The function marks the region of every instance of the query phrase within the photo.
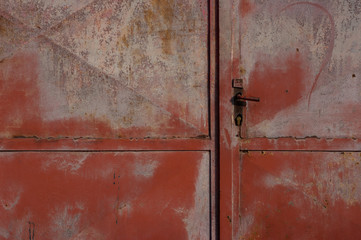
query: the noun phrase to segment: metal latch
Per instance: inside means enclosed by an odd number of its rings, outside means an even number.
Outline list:
[[[237,93],[235,97],[236,100],[241,101],[249,101],[260,102],[260,98],[258,97],[246,97],[242,96],[242,93]]]
[[[243,120],[243,107],[247,106],[246,101],[260,102],[260,97],[243,96],[243,79],[233,79],[232,82],[232,86],[234,89],[234,95],[231,101],[233,101],[232,102],[234,106],[234,117],[235,115],[234,121],[236,126],[241,127]],[[241,130],[239,130],[239,137],[241,133]]]
[[[235,122],[236,126],[241,126],[242,124],[242,122],[243,118],[241,114],[238,114],[235,119]]]
[[[235,95],[233,99],[234,104],[237,105],[241,105],[241,103],[239,102],[245,101],[249,101],[260,102],[260,98],[258,97],[243,96],[243,79],[233,79],[232,82],[232,87],[236,89],[237,90]]]

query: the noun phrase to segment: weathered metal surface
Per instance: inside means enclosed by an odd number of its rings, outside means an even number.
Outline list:
[[[265,0],[220,1],[220,96],[221,100],[220,133],[220,185],[221,189],[220,210],[221,237],[225,239],[361,239],[359,224],[361,220],[360,173],[361,130],[360,121],[361,84],[359,80],[361,52],[359,46],[361,19],[361,4],[355,0],[337,0],[333,1],[321,0],[301,1]],[[249,102],[241,110],[232,105],[231,97],[236,94],[231,89],[232,79],[243,79],[244,96],[259,97],[261,101],[257,103]],[[238,132],[234,130],[237,113],[243,113],[243,123],[240,130],[241,138],[237,137]],[[234,149],[249,151],[238,156]],[[229,117],[231,111],[233,116]]]
[[[235,53],[237,52],[234,45],[238,42],[234,40],[232,34],[234,30],[233,20],[235,7],[232,5],[237,1],[229,0],[219,1],[219,91],[219,178],[219,185],[220,191],[219,202],[219,212],[220,239],[236,239],[235,231],[238,229],[239,221],[238,213],[239,207],[238,198],[239,200],[239,156],[239,152],[236,135],[238,131],[238,127],[234,123],[235,116],[233,116],[233,107],[231,99],[234,95],[232,87],[232,79],[239,79],[239,76],[234,74],[232,62]]]
[[[0,239],[55,239],[183,239],[210,239],[210,182],[210,160],[208,152],[140,152],[136,153],[0,153]]]
[[[163,150],[168,151],[214,151],[214,141],[207,139],[200,139],[196,138],[192,139],[183,139],[179,138],[169,139],[153,139],[149,138],[143,139],[90,139],[86,138],[72,139],[46,139],[24,138],[16,138],[14,139],[0,139],[0,150],[5,151],[40,151],[58,150],[65,151],[79,150],[88,151],[139,151],[143,150],[152,151],[159,151]]]
[[[0,2],[0,81],[0,114],[5,117],[1,118],[0,136],[4,138],[35,136],[39,138],[58,137],[127,138],[162,137],[193,137],[209,135],[208,76],[208,3],[202,0],[194,1],[161,0],[143,1],[93,1],[89,0],[77,1],[15,1],[5,0]]]
[[[241,60],[242,68],[237,70],[241,72],[247,95],[260,97],[262,101],[258,103],[250,103],[247,108],[246,137],[303,137],[312,136],[332,138],[361,137],[361,108],[359,107],[361,99],[361,86],[360,77],[361,51],[359,46],[361,22],[361,3],[356,0],[334,0],[292,1],[274,0],[270,1],[240,0],[241,54]]]
[[[240,239],[361,239],[361,234],[360,224],[361,220],[361,154],[345,152],[322,153],[290,152],[251,152],[242,154],[241,191],[241,210]]]
[[[361,139],[349,139],[345,138],[337,139],[327,138],[329,139],[321,138],[303,138],[299,139],[295,138],[279,138],[275,139],[265,138],[255,138],[251,139],[243,139],[239,141],[241,150],[259,150],[294,151],[361,151]]]
[[[0,239],[212,239],[215,235],[216,210],[215,201],[215,137],[216,133],[215,92],[216,59],[214,1],[198,0],[193,1],[173,0],[114,0],[74,0],[56,1],[1,0],[0,5],[0,230]]]

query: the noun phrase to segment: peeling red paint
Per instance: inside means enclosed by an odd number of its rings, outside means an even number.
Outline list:
[[[216,145],[215,120],[215,54],[209,54],[215,46],[215,32],[211,33],[210,24],[215,28],[214,15],[209,16],[209,5],[215,11],[214,1],[180,1],[168,0],[100,1],[86,0],[46,1],[28,2],[5,0],[0,2],[0,116],[0,228],[0,239],[74,239],[209,239],[216,235],[215,188],[215,167],[214,150]]]
[[[242,17],[244,17],[248,14],[254,9],[254,5],[252,4],[250,0],[240,0],[241,4],[240,5],[240,10]]]
[[[141,1],[121,3],[115,2],[83,2],[75,7],[71,3],[56,3],[52,7],[46,3],[20,6],[7,1],[2,4],[8,12],[2,22],[10,22],[9,27],[2,30],[6,37],[6,59],[2,66],[11,70],[1,77],[4,81],[11,79],[21,86],[27,86],[27,95],[14,100],[15,89],[1,89],[8,94],[3,101],[9,106],[13,100],[15,105],[20,101],[26,102],[26,112],[16,106],[18,113],[4,109],[8,113],[7,117],[15,120],[15,124],[3,122],[6,129],[0,130],[0,135],[9,138],[15,136],[35,136],[39,138],[57,137],[132,138],[194,137],[208,135],[209,131],[208,117],[207,72],[207,19],[203,19],[207,7],[204,2],[197,4],[174,4],[168,1],[150,3]],[[28,61],[25,59],[21,60],[22,55],[32,53],[36,65],[33,70],[37,75],[31,76],[32,83],[22,83],[23,79],[19,74],[26,73],[27,64],[22,64],[15,72],[12,64],[16,61]],[[30,20],[30,27],[25,28],[21,22],[25,19]],[[28,8],[28,16],[18,16],[24,9]],[[15,39],[17,44],[9,46],[8,39]],[[146,20],[144,24],[139,22],[138,15]],[[38,24],[39,28],[31,29],[32,24]],[[195,47],[199,45],[195,51],[190,50],[189,46]],[[188,40],[193,44],[185,45]],[[184,9],[191,9],[194,14]],[[177,19],[175,15],[183,15]],[[68,8],[61,10],[67,4]]]
[[[34,223],[35,229],[35,239],[76,239],[86,235],[101,236],[101,239],[116,239],[121,235],[123,239],[169,239],[170,235],[173,239],[187,239],[187,235],[196,236],[209,237],[209,157],[207,153],[186,152],[176,153],[22,153],[0,154],[1,169],[0,174],[1,189],[0,194],[0,229],[6,229],[6,235],[8,239],[29,239],[29,229],[28,222]],[[152,174],[145,177],[128,169],[136,169],[136,165],[143,164],[146,158],[158,164]],[[81,165],[74,168],[63,167],[67,164],[74,164],[74,159],[83,159]],[[7,184],[14,196],[6,194]],[[187,232],[190,223],[194,232]]]
[[[242,109],[235,107],[233,117],[243,111],[244,121],[240,129],[241,137],[238,142],[241,155],[237,161],[229,155],[227,161],[221,163],[221,179],[232,202],[223,201],[221,212],[227,212],[232,226],[223,236],[234,239],[361,239],[360,223],[361,217],[361,169],[360,106],[360,83],[356,80],[359,75],[361,50],[357,48],[360,37],[360,6],[353,1],[341,0],[336,2],[328,1],[234,1],[230,0],[222,5],[227,7],[229,18],[221,21],[232,37],[230,50],[226,42],[220,52],[228,50],[233,59],[241,59],[241,63],[233,60],[232,69],[222,68],[228,73],[223,73],[224,78],[243,78],[245,95],[260,98],[261,102],[250,102]],[[249,2],[254,6],[247,13],[243,13],[242,8],[247,11]],[[233,9],[239,9],[236,14]],[[221,16],[226,18],[227,14]]]
[[[131,136],[135,137],[152,135],[154,131],[149,128],[130,127],[118,130],[112,128],[107,119],[100,119],[90,116],[84,116],[83,119],[74,117],[69,119],[64,119],[53,121],[44,121],[42,117],[44,113],[40,107],[40,100],[41,96],[38,89],[38,70],[38,56],[36,52],[19,53],[1,63],[0,74],[1,81],[0,86],[2,94],[0,98],[1,105],[0,112],[3,116],[0,120],[1,125],[0,130],[2,136],[7,138],[18,137],[30,137],[35,136],[40,138],[55,137],[89,137],[122,138],[126,136]],[[200,134],[197,130],[190,128],[186,122],[182,121],[176,116],[171,116],[168,121],[162,124],[159,129],[159,134],[163,134],[177,135],[186,129],[191,132],[195,131],[196,136]]]
[[[38,59],[36,53],[22,53],[8,59],[1,63],[0,74],[1,83],[0,88],[2,93],[0,97],[0,113],[3,117],[0,120],[1,126],[1,136],[9,138],[15,137],[40,136],[45,135],[54,137],[59,136],[80,136],[89,135],[87,132],[90,128],[95,135],[99,134],[110,137],[111,129],[105,124],[96,120],[85,121],[77,119],[72,119],[47,123],[43,122],[41,118],[42,114],[39,104],[39,92],[37,88],[38,68]]]
[[[360,239],[361,231],[359,226],[361,211],[359,204],[361,200],[360,183],[359,179],[360,173],[360,153],[327,153],[267,152],[254,152],[247,154],[243,154],[242,175],[242,213],[241,217],[243,226],[241,239],[348,239]]]
[[[286,58],[280,57],[276,57],[266,63],[262,60],[257,62],[250,76],[247,88],[247,95],[260,97],[261,101],[258,103],[249,103],[247,108],[249,113],[247,116],[248,123],[252,126],[266,120],[272,119],[278,112],[287,108],[295,104],[304,96],[306,91],[305,80],[307,66],[303,58],[299,54],[295,53]]]

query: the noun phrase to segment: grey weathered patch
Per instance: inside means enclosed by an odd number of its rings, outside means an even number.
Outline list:
[[[82,167],[86,160],[89,155],[89,153],[85,153],[81,154],[72,154],[64,156],[63,154],[56,154],[51,156],[45,161],[44,162],[42,167],[46,170],[50,167],[54,167],[60,170],[69,172],[74,173],[79,169]]]
[[[50,227],[53,232],[52,236],[54,240],[61,239],[69,239],[79,233],[79,232],[81,213],[72,213],[73,207],[69,206],[63,207],[65,208],[55,210],[51,215],[51,227]]]
[[[209,156],[206,154],[204,154],[198,168],[198,176],[195,187],[194,200],[194,207],[189,211],[187,215],[183,220],[186,226],[187,231],[189,240],[202,239],[209,239],[210,227],[210,202],[209,198],[210,194],[209,183]],[[181,209],[176,210],[181,212]]]
[[[143,177],[148,178],[152,177],[156,169],[159,166],[160,162],[158,161],[148,160],[144,160],[142,161],[138,161],[134,163],[133,170],[133,174],[137,177]]]

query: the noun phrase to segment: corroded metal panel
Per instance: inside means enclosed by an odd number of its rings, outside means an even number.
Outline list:
[[[247,129],[245,137],[303,137],[312,136],[332,138],[361,137],[361,110],[360,106],[361,96],[360,68],[361,50],[359,46],[361,22],[361,6],[358,0],[334,0],[291,1],[275,0],[264,1],[250,0],[241,0],[239,13],[241,28],[240,38],[242,68],[238,70],[244,79],[247,95],[261,97],[261,103],[249,103],[247,109]]]
[[[361,204],[360,184],[361,118],[360,105],[361,101],[360,62],[361,50],[359,46],[361,23],[361,6],[358,0],[312,0],[306,1],[290,0],[220,0],[220,101],[220,185],[221,189],[220,212],[221,238],[234,239],[360,239]],[[233,79],[242,79],[243,89],[232,89]],[[237,107],[235,98],[251,99],[260,98],[260,102],[241,102]],[[244,122],[234,131],[238,114]],[[240,157],[234,149],[240,151]]]
[[[242,154],[241,191],[241,209],[240,239],[361,239],[360,223],[361,219],[361,183],[360,179],[361,173],[361,154],[346,152],[321,153],[311,152],[258,152],[251,152]]]
[[[198,0],[104,0],[0,0],[0,235],[1,239],[210,239],[216,235],[215,189],[215,98],[209,94],[216,91],[215,76],[216,52],[215,33],[215,18],[207,15],[215,10],[214,1]]]
[[[0,239],[98,239],[210,239],[210,165],[208,152],[183,152],[93,153],[26,153],[0,153]]]
[[[44,1],[15,1],[5,0],[0,2],[0,110],[1,118],[0,137],[35,137],[39,138],[64,137],[119,138],[170,137],[194,137],[209,135],[208,62],[208,2],[203,0],[193,1],[165,0],[138,1],[94,1],[90,0]]]

